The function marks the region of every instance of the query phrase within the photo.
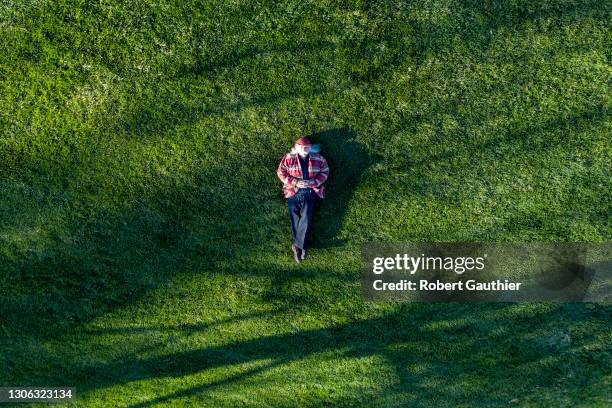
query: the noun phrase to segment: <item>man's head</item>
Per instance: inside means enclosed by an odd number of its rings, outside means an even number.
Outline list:
[[[301,137],[296,141],[295,146],[294,146],[297,153],[302,157],[304,157],[310,153],[312,145],[311,140],[306,137]]]

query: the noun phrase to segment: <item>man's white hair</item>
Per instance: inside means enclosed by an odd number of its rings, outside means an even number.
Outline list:
[[[297,154],[298,152],[296,146],[296,144],[294,144],[291,149],[290,152],[290,154]],[[315,153],[311,151],[310,154],[311,154]]]

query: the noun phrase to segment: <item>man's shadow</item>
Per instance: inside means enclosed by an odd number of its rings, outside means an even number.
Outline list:
[[[317,200],[313,225],[310,237],[310,246],[314,248],[323,248],[339,246],[344,244],[344,240],[338,238],[347,207],[366,170],[380,160],[380,157],[370,155],[364,145],[355,140],[356,133],[352,129],[345,128],[336,128],[315,133],[310,136],[311,140],[321,145],[321,153],[328,163],[330,173],[325,184],[326,191],[324,200]]]

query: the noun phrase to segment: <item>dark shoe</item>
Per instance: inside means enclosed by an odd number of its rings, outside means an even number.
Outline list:
[[[305,260],[306,259],[307,251],[306,249],[301,249],[301,260]]]
[[[295,261],[300,264],[301,260],[300,248],[295,245],[296,244],[292,244],[292,249],[294,256]]]

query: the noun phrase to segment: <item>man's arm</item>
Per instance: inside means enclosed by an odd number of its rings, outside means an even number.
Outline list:
[[[319,160],[320,161],[319,165],[320,169],[317,173],[313,179],[314,181],[315,186],[318,187],[324,183],[327,179],[329,174],[329,168],[325,159],[321,156]]]
[[[287,169],[286,160],[286,156],[284,156],[279,165],[277,171],[277,175],[278,177],[284,185],[296,186],[299,179],[290,175]]]

